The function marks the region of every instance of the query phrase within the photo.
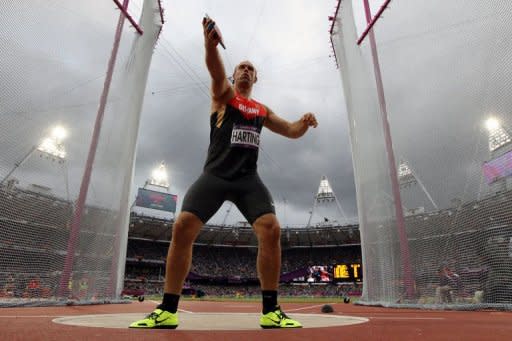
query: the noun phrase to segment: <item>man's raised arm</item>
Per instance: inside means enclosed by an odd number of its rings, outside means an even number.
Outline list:
[[[216,46],[220,43],[220,38],[214,28],[215,22],[209,18],[205,17],[202,21],[205,41],[205,59],[207,67],[212,79],[211,89],[212,93],[212,100],[221,100],[230,90],[233,91],[226,77],[225,69],[222,60]]]

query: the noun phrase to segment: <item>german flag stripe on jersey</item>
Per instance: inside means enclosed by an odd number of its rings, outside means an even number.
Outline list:
[[[267,111],[265,106],[253,100],[245,98],[235,93],[235,96],[230,100],[229,105],[238,110],[243,115],[245,119],[252,119],[256,117],[267,117]]]

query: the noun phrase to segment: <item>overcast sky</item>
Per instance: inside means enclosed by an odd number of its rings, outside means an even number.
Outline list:
[[[329,30],[337,1],[262,0],[256,1],[203,0],[199,1],[164,1],[167,21],[153,58],[141,120],[135,186],[142,185],[152,169],[162,160],[168,164],[171,180],[171,192],[178,194],[180,206],[185,191],[201,173],[208,145],[209,129],[209,76],[205,67],[201,19],[206,12],[214,19],[222,31],[227,50],[220,51],[229,75],[240,60],[250,59],[257,67],[259,80],[254,86],[253,97],[271,107],[278,115],[292,122],[308,111],[316,113],[320,125],[298,140],[292,140],[264,131],[260,151],[259,172],[275,199],[278,216],[284,225],[307,223],[321,176],[326,174],[347,218],[354,219],[357,215],[353,170],[348,130],[348,121],[341,79],[331,53]],[[493,115],[506,126],[510,126],[510,96],[502,90],[510,88],[507,71],[510,58],[508,42],[510,4],[500,1],[449,2],[442,9],[435,2],[411,1],[393,3],[377,25],[378,49],[396,161],[406,160],[422,184],[402,191],[405,208],[423,207],[433,209],[426,195],[427,191],[439,207],[450,207],[453,198],[468,201],[480,198],[491,188],[483,182],[481,169],[483,162],[491,158],[487,145],[488,132],[484,127],[485,120]],[[377,114],[367,122],[360,121],[359,145],[367,138],[369,150],[361,153],[361,167],[375,168],[377,158],[384,158],[384,141],[368,132],[370,127],[381,131],[380,118]],[[360,48],[348,46],[366,60],[367,71],[352,76],[360,79],[368,76],[369,89],[358,88],[355,79],[353,93],[358,92],[366,102],[378,109],[370,50],[366,39]],[[353,1],[355,22],[359,32],[365,27],[361,1]],[[225,205],[211,222],[223,222],[227,209]],[[235,209],[228,216],[227,223],[243,220]],[[364,107],[353,107],[355,120],[361,119]],[[370,1],[373,14],[383,4],[382,0]],[[330,219],[341,219],[338,210],[334,210]],[[371,201],[375,194],[370,191],[368,195]],[[409,25],[412,17],[416,25]]]
[[[165,24],[152,58],[140,121],[136,164],[130,201],[134,202],[137,187],[142,187],[154,168],[164,161],[170,174],[170,192],[178,195],[178,211],[186,191],[202,172],[209,141],[210,79],[204,60],[204,45],[201,20],[206,13],[216,21],[222,32],[227,49],[220,51],[229,76],[240,61],[251,60],[259,72],[252,96],[286,120],[295,121],[308,111],[316,114],[320,126],[296,141],[263,130],[258,167],[260,175],[273,196],[282,225],[306,225],[321,178],[327,176],[341,207],[319,207],[312,223],[326,218],[345,222],[340,211],[352,222],[357,218],[354,179],[342,84],[330,44],[330,16],[334,15],[337,0],[264,0],[246,1],[224,0],[164,0]],[[3,2],[1,7],[0,52],[0,81],[4,90],[0,94],[0,137],[3,149],[0,155],[0,175],[18,179],[20,186],[41,185],[56,196],[74,200],[78,195],[105,74],[119,12],[111,1],[79,2],[68,0],[25,2]],[[120,80],[114,80],[108,100],[104,125],[100,135],[100,151],[96,157],[87,201],[93,205],[114,204],[119,193],[119,170],[112,165],[126,169],[124,162],[116,159],[124,146],[113,147],[113,139],[129,139],[120,132],[115,108],[125,95],[114,91]],[[65,163],[47,162],[34,150],[56,124],[62,124],[69,132],[64,144],[67,153]],[[135,30],[125,23],[115,72],[121,75],[132,45]],[[223,206],[211,223],[234,223],[244,220],[235,207],[227,216],[228,206]],[[128,12],[138,20],[142,6],[142,0],[131,0]]]
[[[261,1],[202,0],[198,1],[164,1],[166,21],[152,60],[141,119],[134,186],[142,186],[154,167],[161,161],[166,162],[170,176],[171,192],[178,195],[178,210],[187,189],[201,173],[209,141],[209,76],[205,64],[201,20],[205,13],[215,20],[222,32],[227,49],[220,52],[229,75],[238,62],[247,59],[253,62],[258,71],[258,82],[254,85],[253,98],[267,105],[283,118],[290,121],[296,120],[304,113],[310,111],[316,113],[319,124],[318,128],[309,130],[300,140],[290,140],[264,129],[258,165],[260,175],[274,196],[279,220],[284,224],[306,224],[322,174],[326,175],[347,217],[353,220],[357,216],[352,164],[347,127],[346,111],[340,77],[333,58],[328,30],[331,24],[327,17],[334,14],[336,0],[308,1]],[[232,209],[225,222],[231,223],[243,220],[237,209]],[[224,205],[211,222],[224,222],[228,206]],[[333,209],[331,219],[342,219],[339,209]]]
[[[258,81],[253,88],[253,97],[287,120],[295,121],[308,111],[316,114],[320,126],[296,141],[263,130],[258,171],[274,197],[278,216],[283,225],[306,225],[321,178],[326,175],[348,220],[357,218],[356,200],[346,103],[339,71],[331,54],[328,17],[334,15],[337,0],[263,0],[245,1],[223,0],[167,0],[163,2],[166,22],[153,54],[140,119],[136,164],[130,201],[134,202],[137,187],[142,187],[154,168],[164,161],[170,174],[170,192],[178,195],[178,211],[186,191],[202,172],[209,141],[210,79],[204,61],[204,46],[201,21],[206,12],[215,20],[222,31],[227,50],[220,50],[228,75],[241,60],[252,60],[258,71]],[[512,100],[510,94],[510,16],[512,4],[502,1],[451,1],[441,8],[437,2],[411,0],[394,2],[376,25],[379,57],[394,151],[397,160],[406,160],[423,185],[404,190],[402,203],[407,209],[421,206],[447,208],[455,198],[467,202],[485,196],[492,188],[486,185],[481,171],[482,163],[493,158],[487,145],[488,135],[483,123],[492,115],[510,131]],[[79,191],[110,54],[119,12],[111,1],[78,2],[70,0],[1,2],[0,19],[0,143],[0,175],[18,179],[22,188],[35,184],[45,186],[53,195],[75,201]],[[131,51],[135,30],[127,24],[124,29],[87,198],[87,203],[118,210],[119,198],[127,187],[123,180],[130,161],[127,157],[134,135],[126,126],[135,129],[137,116],[122,110],[121,104],[136,109],[136,96],[125,97],[126,84],[139,85],[135,82],[121,80],[132,61]],[[359,97],[360,103],[352,103],[353,126],[360,130],[354,136],[360,155],[360,175],[384,185],[388,180],[385,157],[371,53],[366,39],[361,46],[348,45],[344,54],[365,65],[340,65],[350,78],[352,98]],[[50,162],[34,149],[56,124],[63,124],[70,134],[64,142],[67,154],[65,163]],[[234,207],[227,216],[228,205],[221,208],[211,223],[234,223],[244,220]],[[318,208],[314,223],[326,217],[344,222],[336,205]],[[377,194],[369,187],[366,202],[389,202],[391,190]],[[365,25],[360,0],[353,0],[356,25],[360,34]],[[135,19],[139,17],[143,0],[132,0],[129,11]],[[371,0],[372,12],[376,13],[383,0]],[[378,180],[372,170],[384,175]],[[427,200],[427,190],[434,200]],[[349,17],[342,27],[350,25]]]
[[[275,199],[278,217],[283,225],[307,225],[321,177],[326,175],[348,220],[356,220],[357,209],[346,105],[339,71],[332,56],[328,17],[334,15],[337,0],[257,0],[253,1],[215,0],[167,0],[163,2],[166,21],[152,58],[140,121],[136,165],[130,201],[134,202],[137,187],[142,187],[154,168],[164,161],[170,174],[170,192],[178,195],[178,211],[186,191],[202,172],[209,141],[210,79],[204,61],[204,45],[201,21],[206,12],[222,31],[227,50],[220,50],[228,75],[241,60],[252,60],[258,71],[258,81],[253,88],[253,97],[287,120],[295,121],[308,111],[316,114],[320,126],[296,141],[263,130],[258,171]],[[489,188],[483,181],[481,163],[491,158],[487,145],[488,134],[482,123],[492,114],[510,128],[509,63],[511,56],[509,41],[511,4],[501,1],[451,2],[441,9],[435,2],[411,1],[394,3],[377,24],[378,48],[395,156],[407,161],[424,186],[404,190],[402,204],[407,208],[421,207],[432,208],[424,192],[428,191],[440,208],[449,207],[453,198],[469,201],[482,197]],[[4,91],[0,92],[0,142],[0,174],[4,176],[17,167],[11,177],[19,178],[21,187],[37,184],[47,186],[54,194],[74,201],[78,194],[111,48],[119,12],[111,1],[79,2],[69,0],[39,1],[29,2],[3,2],[0,14],[0,81]],[[134,99],[124,97],[122,80],[113,79],[87,200],[92,205],[114,204],[127,186],[120,181],[129,161],[119,159],[129,147],[132,134],[121,123],[134,127],[135,115],[123,115],[115,108]],[[375,160],[385,159],[378,106],[370,51],[366,40],[360,47],[349,46],[356,59],[366,62],[362,69],[344,67],[351,72],[352,95],[359,94],[362,102],[352,108],[360,129],[356,137],[361,156],[361,170],[387,170]],[[30,154],[53,125],[60,122],[70,131],[64,143],[68,154],[64,164],[48,162],[36,153]],[[129,61],[135,30],[127,24],[124,29],[114,77],[121,77]],[[224,205],[210,223],[235,223],[244,220],[235,207],[227,215],[228,205]],[[344,222],[336,205],[320,205],[312,224],[327,218]],[[354,0],[354,14],[359,35],[365,26],[360,0]],[[129,11],[135,19],[139,17],[142,0],[132,0]],[[377,198],[370,189],[367,201],[389,201],[391,191],[378,194],[388,199]],[[376,13],[383,0],[371,0],[372,12]],[[390,179],[386,176],[378,181],[384,184]],[[369,84],[365,90],[357,86],[364,83]],[[365,110],[367,104],[376,110]],[[416,25],[408,25],[413,17]]]

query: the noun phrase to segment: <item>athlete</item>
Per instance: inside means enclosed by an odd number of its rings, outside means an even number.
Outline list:
[[[203,18],[203,24],[206,64],[211,77],[211,122],[210,143],[203,173],[188,191],[184,198],[182,209],[173,226],[171,243],[167,258],[163,302],[147,317],[130,325],[131,328],[162,328],[175,329],[179,324],[177,310],[181,291],[191,265],[193,244],[201,228],[216,212],[226,199],[233,202],[253,227],[258,241],[257,271],[261,286],[263,308],[259,323],[262,328],[298,328],[303,327],[299,322],[288,317],[280,308],[277,299],[281,263],[280,228],[275,212],[273,201],[269,192],[257,174],[257,163],[260,135],[263,125],[274,132],[289,138],[298,138],[305,134],[309,127],[317,127],[317,122],[314,113],[306,113],[298,121],[291,123],[279,117],[269,108],[251,98],[252,87],[257,81],[257,71],[251,62],[243,61],[234,69],[232,85],[228,80],[222,61],[217,48],[220,38],[211,19]]]

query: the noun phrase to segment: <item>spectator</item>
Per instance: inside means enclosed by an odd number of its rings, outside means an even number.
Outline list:
[[[40,280],[39,276],[34,276],[30,281],[27,286],[27,290],[29,295],[29,297],[35,298],[40,297],[41,293],[41,287]]]
[[[453,291],[456,290],[460,292],[462,288],[462,283],[459,275],[450,268],[447,263],[443,263],[439,269],[439,285],[436,289],[436,303],[453,303]]]

